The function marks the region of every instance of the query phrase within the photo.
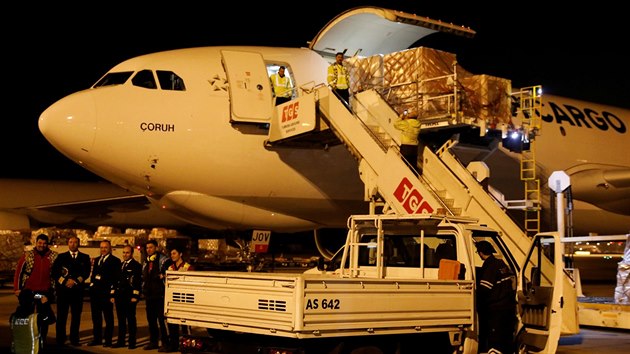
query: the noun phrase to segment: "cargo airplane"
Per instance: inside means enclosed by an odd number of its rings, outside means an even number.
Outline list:
[[[327,68],[337,51],[350,56],[368,56],[405,50],[423,37],[440,31],[465,36],[475,35],[471,29],[389,9],[366,7],[347,10],[328,23],[305,48],[287,48],[244,46],[201,47],[153,53],[129,59],[113,67],[91,87],[62,98],[43,112],[39,119],[39,130],[53,146],[73,161],[120,188],[115,195],[126,198],[140,198],[154,210],[191,224],[218,230],[242,230],[261,229],[286,232],[345,227],[348,215],[369,212],[356,158],[332,134],[328,141],[308,146],[268,146],[270,124],[275,108],[268,74],[279,66],[284,65],[296,88],[294,100],[326,82]],[[575,204],[573,226],[577,235],[595,231],[601,234],[630,232],[630,158],[625,152],[629,142],[630,110],[543,95],[542,128],[536,139],[536,158],[543,194],[548,176],[552,171],[565,170],[572,178],[572,198]],[[517,167],[518,156],[501,147],[483,155],[491,170],[490,183],[509,194],[511,187],[502,184],[509,164]],[[159,217],[153,224],[161,224]]]

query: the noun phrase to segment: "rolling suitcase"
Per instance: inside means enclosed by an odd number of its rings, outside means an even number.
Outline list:
[[[26,309],[22,306],[18,306],[15,312],[10,317],[10,325],[12,338],[11,347],[11,353],[16,354],[38,354],[40,349],[40,335],[37,321],[38,319],[38,313],[30,311],[33,309]]]

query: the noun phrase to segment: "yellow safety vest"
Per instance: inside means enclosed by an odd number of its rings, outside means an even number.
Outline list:
[[[348,73],[346,69],[343,65],[340,65],[335,62],[328,67],[328,73],[327,80],[329,85],[334,89],[349,89],[349,78]]]
[[[418,145],[418,135],[420,131],[421,127],[420,122],[416,119],[410,118],[405,119],[401,119],[395,122],[394,125],[395,128],[402,131],[401,138],[401,143],[407,145]]]
[[[271,81],[273,86],[274,92],[276,97],[281,97],[290,98],[292,95],[292,85],[291,81],[288,76],[281,77],[276,73],[271,76]]]

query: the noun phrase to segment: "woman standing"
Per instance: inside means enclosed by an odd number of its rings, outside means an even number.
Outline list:
[[[181,247],[176,246],[171,249],[170,254],[171,259],[172,263],[170,265],[167,269],[167,271],[184,271],[193,270],[192,266],[182,258],[183,253]],[[158,352],[179,352],[179,339],[180,325],[176,324],[168,323],[169,339],[169,346],[165,348],[160,348]],[[183,334],[188,334],[189,330],[188,326],[182,325],[181,326]]]

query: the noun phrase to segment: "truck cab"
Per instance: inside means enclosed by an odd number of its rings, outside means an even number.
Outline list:
[[[513,272],[517,275],[519,267],[496,231],[479,224],[473,219],[460,217],[456,218],[431,215],[381,216],[367,215],[350,217],[350,230],[346,244],[330,261],[326,262],[319,270],[327,270],[347,277],[413,278],[453,280],[474,280],[476,271],[484,263],[475,253],[474,243],[483,240],[489,241],[497,251],[496,257],[504,260]],[[454,262],[458,263],[459,270],[455,272],[445,273],[448,267],[453,267]],[[452,262],[441,262],[448,259]]]

